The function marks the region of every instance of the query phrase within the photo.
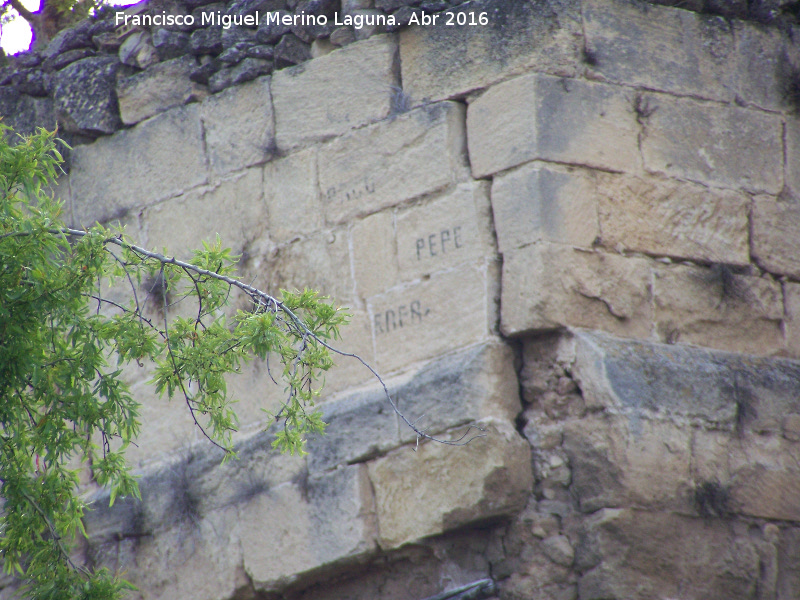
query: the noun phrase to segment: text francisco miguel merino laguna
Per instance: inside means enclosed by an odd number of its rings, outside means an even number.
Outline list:
[[[228,15],[216,10],[201,13],[200,26],[221,26],[225,29],[235,26],[259,26],[262,22],[268,24],[290,26],[306,26],[327,25],[330,20],[334,26],[351,26],[357,29],[367,26],[393,26],[397,24],[394,15],[367,14],[345,15],[341,16],[336,12],[331,20],[326,15],[308,15],[304,13],[292,15],[275,11],[266,12],[263,16],[258,13],[246,15]],[[164,11],[154,14],[129,15],[121,11],[116,13],[115,20],[115,25],[147,26],[193,26],[196,20],[194,15],[168,14]],[[409,24],[420,24],[414,21],[415,13]]]

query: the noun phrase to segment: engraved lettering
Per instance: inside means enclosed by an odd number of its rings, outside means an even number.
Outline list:
[[[430,253],[431,256],[436,256],[439,254],[434,250],[436,234],[432,234],[428,236],[428,241]]]
[[[374,317],[374,322],[375,328],[377,333],[384,333],[384,331],[382,325],[382,314],[376,314]]]
[[[416,300],[411,302],[410,306],[411,314],[411,320],[413,324],[415,316],[417,318],[418,322],[422,322],[421,305],[420,300]]]
[[[424,238],[419,238],[416,242],[416,251],[418,260],[421,260],[421,251],[425,246],[425,242]]]
[[[446,253],[446,244],[450,239],[450,231],[447,229],[440,231],[440,237],[442,252],[443,254]]]
[[[461,226],[457,226],[453,228],[455,247],[458,248],[462,247],[463,244],[460,243],[460,238],[459,233],[461,229]]]
[[[405,306],[407,305],[402,305],[398,307],[398,321],[399,327],[403,327],[403,317],[406,312],[407,307]]]
[[[387,332],[392,331],[397,329],[397,326],[395,312],[392,310],[387,310],[385,314],[386,330]],[[390,327],[390,321],[391,323],[391,330]]]

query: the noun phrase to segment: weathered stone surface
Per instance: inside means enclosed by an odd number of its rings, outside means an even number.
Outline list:
[[[777,194],[783,188],[783,168],[782,125],[779,116],[733,106],[725,106],[658,95],[648,94],[639,101],[639,111],[645,121],[642,151],[646,170],[722,187]]]
[[[269,216],[269,236],[278,243],[283,243],[318,230],[323,222],[322,207],[317,182],[317,148],[311,148],[268,162],[264,168],[264,194]],[[225,131],[225,120],[220,123]],[[267,103],[264,110],[271,105]]]
[[[116,94],[116,75],[120,64],[115,58],[104,56],[84,59],[74,62],[56,74],[53,93],[58,121],[68,132],[94,135],[114,133],[121,125]]]
[[[377,36],[358,44],[353,44],[303,65],[276,73],[273,79],[273,100],[275,109],[278,146],[283,150],[343,133],[350,129],[389,116],[392,86],[397,86],[395,67],[397,44],[391,36]]]
[[[785,282],[783,284],[783,291],[785,314],[784,326],[785,342],[785,346],[788,354],[793,357],[800,358],[800,284]]]
[[[761,196],[755,198],[752,208],[752,252],[755,263],[772,273],[788,275],[795,278],[800,278],[800,250],[796,242],[800,233],[800,206],[796,202],[776,201],[773,197]]]
[[[786,150],[785,173],[785,182],[790,191],[793,192],[796,197],[800,197],[800,118],[790,116],[786,118],[785,129],[785,142]]]
[[[470,104],[467,116],[470,158],[474,177],[483,177],[537,159],[571,163],[617,171],[636,170],[640,162],[638,144],[639,127],[636,117],[632,92],[615,86],[534,74],[530,74],[495,85]]]
[[[658,267],[654,272],[653,288],[654,306],[654,320],[657,334],[662,341],[673,343],[678,341],[732,351],[756,354],[773,354],[783,346],[783,339],[781,321],[784,315],[782,291],[779,283],[769,278],[738,275],[727,265],[716,265],[710,268],[674,265]]]
[[[262,77],[244,85],[238,86],[207,98],[201,106],[201,118],[204,126],[206,147],[210,167],[215,174],[220,175],[269,160],[274,153],[274,122],[270,97],[270,77]]]
[[[96,221],[105,221],[124,213],[136,206],[142,206],[178,194],[207,180],[205,159],[202,153],[202,135],[198,105],[190,105],[172,109],[131,129],[93,143],[76,147],[73,154],[73,164],[70,179],[74,215],[77,224],[90,225]]]
[[[54,57],[70,50],[91,47],[92,43],[87,31],[85,27],[75,27],[73,28],[65,28],[58,32],[49,43],[47,47],[43,52],[44,58]]]
[[[157,64],[143,72],[117,81],[117,94],[121,119],[127,125],[133,124],[162,112],[169,108],[202,98],[208,93],[205,89],[189,79],[190,74],[196,67],[196,62],[190,55]]]
[[[736,26],[735,34],[738,63],[735,71],[738,78],[738,93],[745,102],[765,109],[791,111],[796,110],[796,91],[793,98],[792,87],[797,85],[797,78],[800,73],[800,50],[792,39],[790,30],[779,28],[767,28],[755,24],[739,22]]]
[[[208,26],[193,31],[190,37],[189,49],[194,55],[213,54],[218,54],[223,51],[222,42],[222,26]]]
[[[321,148],[319,179],[327,220],[332,223],[346,222],[357,216],[368,214],[418,196],[436,191],[468,177],[465,152],[464,111],[461,105],[454,103],[441,103],[417,109],[391,120],[364,128],[337,139]]]
[[[272,71],[273,65],[272,61],[258,58],[243,58],[239,63],[231,67],[224,67],[212,74],[209,78],[209,89],[214,93],[219,92],[229,87],[246,82],[251,81],[263,75],[267,75]]]
[[[499,251],[505,253],[534,242],[543,241],[590,247],[599,236],[596,195],[596,178],[587,172],[534,163],[517,168],[494,178],[492,185],[492,206]]]
[[[43,65],[44,69],[49,71],[51,70],[56,71],[61,69],[75,61],[95,56],[96,54],[95,50],[90,48],[80,48],[67,51],[62,54],[50,58],[45,61]]]
[[[321,566],[368,555],[375,549],[375,521],[373,500],[366,469],[363,465],[355,465],[307,479],[307,497],[296,484],[284,484],[254,498],[251,502],[239,509],[241,528],[241,543],[245,569],[257,590],[268,590],[283,587],[305,573]]]
[[[287,33],[281,37],[280,41],[275,46],[274,50],[275,68],[282,69],[303,63],[311,59],[312,55],[310,45],[303,41],[293,34]],[[263,34],[260,39],[270,39],[272,36],[268,34]]]
[[[744,194],[735,191],[717,190],[698,185],[653,177],[603,177],[598,187],[598,211],[603,244],[609,248],[623,248],[644,253],[694,259],[732,265],[748,265],[750,256],[748,216],[750,201]]]
[[[158,62],[159,58],[158,54],[153,45],[150,33],[146,31],[136,31],[129,35],[120,46],[118,53],[119,59],[122,64],[141,69],[145,69]]]
[[[428,279],[406,287],[396,288],[368,299],[367,304],[373,319],[373,334],[375,339],[376,363],[379,370],[385,373],[466,345],[487,340],[495,323],[496,311],[493,281],[496,276],[496,264],[487,262],[464,265],[456,269],[435,274]]]
[[[531,490],[530,448],[509,424],[501,421],[490,421],[485,424],[487,437],[478,439],[466,446],[454,448],[434,443],[423,444],[415,453],[404,447],[367,465],[375,495],[380,544],[382,548],[394,548],[419,539],[493,517],[513,514],[523,507]]]
[[[611,3],[598,0],[590,0],[583,3],[583,22],[586,39],[586,54],[592,75],[617,83],[730,102],[736,94],[736,77],[742,70],[737,71],[732,24],[720,17],[702,15],[687,11],[617,0]]]
[[[725,522],[704,523],[700,520],[664,513],[606,509],[589,518],[577,552],[577,563],[582,573],[577,591],[581,600],[599,600],[607,598],[624,598],[632,600],[679,597],[725,600],[731,598],[755,598],[759,583],[759,557],[755,542],[747,537],[739,537]]]
[[[0,90],[0,116],[3,124],[12,127],[16,133],[27,135],[35,133],[37,127],[44,127],[50,130],[55,129],[57,124],[53,101],[49,98],[33,98],[22,94],[12,86],[2,86]]]
[[[274,44],[279,41],[281,37],[290,32],[290,26],[283,24],[283,17],[292,15],[289,11],[283,10],[277,10],[277,20],[273,21],[268,19],[264,19],[260,20],[256,39],[262,43],[269,44]]]
[[[354,223],[351,230],[353,265],[357,291],[361,297],[368,297],[383,292],[392,287],[398,282],[398,268],[394,214],[390,211],[384,211],[365,218]]]
[[[405,281],[423,277],[431,273],[494,254],[495,250],[491,222],[488,182],[461,184],[453,191],[424,205],[418,205],[397,214],[397,252],[401,279]]]
[[[152,31],[152,43],[161,61],[180,57],[188,52],[190,41],[190,36],[187,32],[169,30],[162,28]]]
[[[477,19],[481,13],[486,13],[487,25],[447,26],[447,16],[440,14],[434,24],[409,28],[400,33],[400,50],[404,88],[416,103],[454,98],[495,83],[510,76],[533,69],[559,75],[569,76],[575,73],[580,51],[580,3],[576,1],[531,3],[512,0],[480,0],[451,11],[456,14],[465,13],[468,19]],[[452,22],[457,23],[457,15]]]
[[[508,335],[531,331],[552,329],[567,326],[592,328],[628,336],[643,338],[649,336],[651,315],[650,270],[648,263],[642,259],[582,250],[556,244],[538,243],[504,255],[501,309],[501,330]]]

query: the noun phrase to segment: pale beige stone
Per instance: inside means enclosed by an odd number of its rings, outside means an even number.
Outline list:
[[[409,27],[400,34],[400,53],[404,88],[416,104],[461,96],[468,92],[488,86],[511,76],[531,70],[570,76],[575,73],[580,53],[581,27],[580,4],[574,0],[553,4],[541,4],[503,0],[498,2],[472,4],[462,10],[455,9],[452,21],[457,23],[459,13],[466,13],[467,18],[478,19],[482,12],[489,22],[485,25],[448,26],[448,16],[440,14],[434,24]]]
[[[494,299],[490,295],[489,279],[497,274],[490,261],[461,266],[456,269],[433,275],[429,279],[368,298],[367,305],[373,320],[372,326],[375,342],[377,367],[382,372],[390,372],[408,365],[472,343],[483,341],[490,337],[496,314]]]
[[[794,116],[787,116],[785,126],[785,143],[786,147],[785,174],[786,185],[795,196],[800,197],[800,118]]]
[[[800,204],[788,201],[778,201],[768,196],[755,197],[752,208],[752,254],[756,264],[773,273],[788,275],[796,278],[800,278],[800,246],[796,243],[800,236]]]
[[[793,413],[785,416],[782,422],[782,428],[783,436],[788,440],[795,442],[800,442],[800,414]]]
[[[544,243],[537,243],[504,255],[501,309],[501,330],[508,335],[531,331],[552,329],[569,326],[597,329],[626,336],[643,338],[649,335],[651,315],[650,268],[646,260],[596,252],[578,250],[568,246]]]
[[[321,147],[319,163],[319,183],[328,222],[339,223],[392,206],[406,200],[436,191],[467,178],[468,172],[465,150],[464,109],[459,103],[446,102],[419,108],[392,119],[353,132]]]
[[[736,265],[749,265],[749,199],[742,193],[726,190],[717,190],[694,184],[653,177],[603,177],[599,186],[598,197],[600,226],[603,244],[609,248],[623,247],[633,251]]]
[[[224,247],[232,248],[235,254],[240,254],[247,241],[254,239],[266,226],[266,213],[262,196],[262,173],[260,168],[253,167],[210,188],[199,188],[180,196],[155,205],[145,210],[142,216],[143,223],[146,230],[148,247],[160,251],[166,247],[170,254],[185,258],[190,257],[192,250],[202,248],[202,242],[214,243],[218,235]]]
[[[317,181],[317,152],[314,147],[268,163],[264,166],[264,193],[269,219],[269,237],[278,243],[288,242],[298,237],[308,235],[321,227],[323,219]]]
[[[595,77],[600,77],[616,83],[731,102],[736,94],[737,75],[733,28],[728,21],[684,10],[618,1],[587,0],[583,2],[583,21],[587,53],[592,58],[587,70]]]
[[[683,265],[659,266],[654,273],[654,316],[656,331],[662,341],[688,343],[737,352],[756,354],[773,354],[783,347],[781,324],[783,317],[783,298],[780,284],[769,278],[737,275],[724,265],[708,268]]]
[[[779,193],[783,186],[783,128],[780,116],[749,109],[662,95],[647,94],[638,101],[638,110],[645,124],[642,142],[642,152],[646,170],[717,186],[756,192]]]
[[[206,164],[203,153],[202,130],[197,104],[171,109],[128,130],[121,131],[90,144],[76,146],[73,152],[70,176],[70,184],[74,219],[77,224],[88,226],[97,221],[102,222],[125,215],[128,211],[181,193],[207,181]]]
[[[205,87],[190,80],[189,75],[196,66],[196,60],[190,55],[155,64],[143,72],[117,81],[117,94],[121,120],[127,125],[131,125],[162,112],[167,109],[204,98],[209,93]]]
[[[533,242],[544,241],[590,247],[600,235],[597,213],[596,177],[590,172],[539,163],[532,163],[502,174],[492,179],[492,206],[499,250],[502,254]]]
[[[739,97],[745,102],[765,109],[791,112],[795,110],[791,96],[792,81],[800,70],[800,49],[793,39],[790,30],[774,27],[763,27],[755,23],[740,21],[734,23],[738,64],[736,70]]]
[[[411,207],[397,214],[397,251],[401,280],[408,281],[466,262],[471,262],[483,257],[492,256],[495,251],[492,233],[488,182],[461,184],[453,191],[428,203]]]
[[[332,347],[346,354],[355,354],[362,359],[369,365],[375,365],[374,343],[372,329],[372,321],[367,311],[360,308],[346,307],[346,312],[351,315],[348,323],[340,327],[341,338],[330,343]],[[340,355],[335,352],[331,355],[334,361],[334,366],[324,374],[323,401],[331,394],[365,383],[376,382],[374,375],[355,357]]]
[[[398,85],[396,66],[397,45],[394,37],[386,35],[371,38],[360,43],[355,43],[297,66],[275,72],[272,83],[272,94],[275,116],[277,145],[283,151],[301,145],[339,135],[353,128],[385,118],[390,114],[393,89]]]
[[[793,357],[800,358],[800,284],[789,282],[783,282],[784,308],[785,312],[784,321],[785,347],[788,354]]]
[[[380,546],[386,549],[393,548],[487,518],[514,514],[523,507],[531,490],[532,480],[529,445],[520,437],[509,423],[502,421],[487,421],[484,426],[488,435],[459,448],[433,443],[422,444],[416,452],[401,448],[368,464],[370,478],[375,494]]]
[[[479,178],[537,159],[589,166],[616,171],[639,170],[640,161],[638,145],[639,127],[634,110],[634,92],[621,87],[537,74],[529,74],[495,85],[469,105],[467,120],[470,158],[474,177]]]
[[[385,291],[394,285],[398,279],[398,270],[394,215],[389,211],[384,211],[365,218],[354,223],[351,231],[352,243],[353,266],[358,294],[362,297],[368,297]]]

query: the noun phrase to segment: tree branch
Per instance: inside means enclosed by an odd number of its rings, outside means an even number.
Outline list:
[[[33,26],[34,22],[36,22],[36,16],[22,5],[19,0],[8,0],[8,2],[12,8],[18,12],[20,16]]]

